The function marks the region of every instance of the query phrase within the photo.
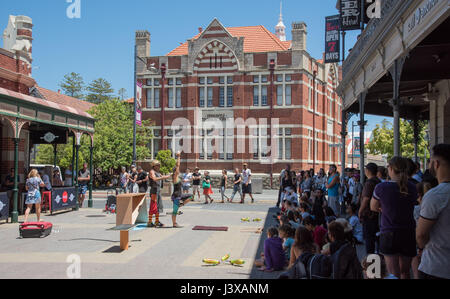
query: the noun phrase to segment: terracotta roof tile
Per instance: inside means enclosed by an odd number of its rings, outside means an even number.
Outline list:
[[[39,93],[43,96],[45,100],[53,102],[59,104],[64,105],[86,112],[94,106],[96,105],[86,101],[75,98],[56,92],[47,89],[39,86],[35,86]]]
[[[291,45],[291,41],[285,41],[287,42],[280,41],[276,35],[269,31],[264,27],[264,26],[261,25],[257,26],[233,27],[226,28],[232,36],[237,37],[244,37],[244,52],[247,53],[269,52],[276,51],[286,51],[290,49]],[[167,54],[167,56],[180,56],[188,54],[188,43],[186,42]],[[200,37],[201,34],[197,34],[193,39],[194,40]]]

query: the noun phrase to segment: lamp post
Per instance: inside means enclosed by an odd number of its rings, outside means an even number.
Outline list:
[[[161,138],[161,150],[166,150],[166,143],[164,142],[165,134],[165,77],[167,68],[166,67],[165,63],[162,63],[161,68],[161,88]]]
[[[271,148],[270,163],[271,167],[270,176],[270,187],[272,190],[273,186],[273,156],[275,145],[274,144],[272,132],[273,128],[272,119],[274,114],[273,109],[274,103],[273,105],[274,99],[274,78],[275,64],[275,60],[271,58],[269,66],[270,76],[270,134]]]

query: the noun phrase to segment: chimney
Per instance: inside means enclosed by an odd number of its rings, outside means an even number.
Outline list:
[[[31,75],[32,63],[32,30],[33,26],[31,17],[25,16],[17,16],[9,15],[9,21],[7,27],[4,31],[3,35],[3,39],[4,49],[16,54],[16,59],[19,59],[26,64],[30,75]]]
[[[203,32],[203,28],[201,27],[199,27],[198,30],[200,34]]]
[[[302,50],[306,51],[307,49],[307,25],[303,22],[294,22],[292,25],[292,50]]]
[[[136,32],[136,38],[135,40],[137,48],[137,56],[142,57],[150,57],[150,42],[151,44],[150,37],[150,33],[146,30],[139,30],[137,31]]]

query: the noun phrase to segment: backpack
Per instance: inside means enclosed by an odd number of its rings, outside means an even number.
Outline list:
[[[332,276],[333,268],[331,259],[327,256],[321,254],[303,253],[297,260],[292,268],[286,273],[289,279],[330,279]]]
[[[333,268],[333,279],[363,279],[362,268],[357,256],[356,249],[348,242],[341,246],[331,257],[332,264]]]

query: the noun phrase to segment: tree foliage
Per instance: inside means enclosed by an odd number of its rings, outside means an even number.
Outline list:
[[[377,125],[372,134],[372,138],[367,147],[370,154],[379,155],[387,155],[388,159],[391,159],[394,155],[394,133],[392,124],[386,120],[384,120],[381,125]],[[414,157],[414,130],[412,122],[400,119],[400,142],[401,154],[403,157],[412,158]],[[423,152],[428,152],[428,143],[426,139],[427,122],[419,121],[419,129],[418,156],[423,159],[425,153]],[[427,159],[430,154],[427,153]]]
[[[59,85],[62,89],[64,94],[75,98],[82,99],[84,98],[83,92],[85,88],[83,79],[81,75],[77,73],[73,72],[69,74],[65,74],[64,79]]]
[[[173,157],[172,152],[169,150],[162,150],[160,151],[159,151],[156,157],[156,161],[157,160],[161,163],[160,172],[165,175],[172,173],[173,168],[176,166],[176,161]]]
[[[114,92],[114,90],[111,85],[108,81],[102,78],[98,78],[90,83],[88,87],[86,89],[88,92],[86,96],[86,100],[89,102],[96,104],[100,104],[104,102],[112,99],[112,95]]]
[[[122,166],[127,166],[131,165],[133,156],[133,110],[130,105],[118,99],[111,99],[93,107],[89,112],[96,120],[95,126],[93,164],[95,168],[105,171],[112,169],[118,169]],[[136,145],[137,159],[142,160],[150,157],[150,151],[148,147],[151,136],[149,127],[150,123],[146,119],[142,127],[138,126],[136,134]],[[67,145],[58,145],[57,164],[64,168],[72,164],[72,141],[71,137]],[[53,165],[53,145],[39,145],[35,163],[49,164]],[[79,168],[85,162],[89,162],[90,156],[90,137],[83,134],[79,155]]]

